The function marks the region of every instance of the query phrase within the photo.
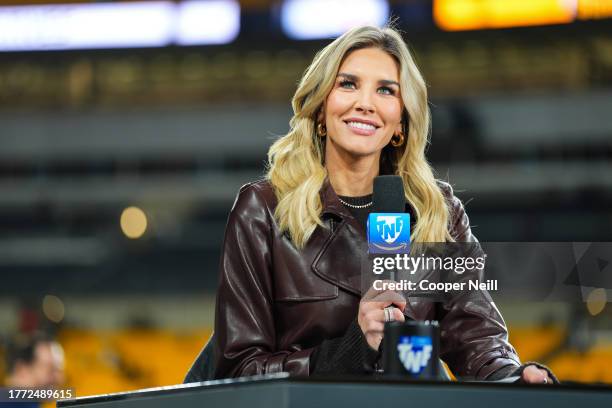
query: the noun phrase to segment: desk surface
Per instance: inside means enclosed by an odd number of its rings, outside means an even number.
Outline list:
[[[448,408],[466,407],[473,408],[494,406],[498,408],[527,408],[532,407],[579,408],[589,406],[612,407],[612,387],[577,385],[525,385],[472,382],[474,383],[393,381],[382,378],[378,379],[349,378],[345,379],[293,379],[284,374],[236,379],[212,381],[94,396],[58,401],[57,407],[122,408],[199,407],[298,408],[324,407],[337,408],[347,406],[352,408],[386,406],[417,406],[425,408],[441,407]]]

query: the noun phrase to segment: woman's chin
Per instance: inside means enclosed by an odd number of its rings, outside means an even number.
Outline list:
[[[381,154],[381,150],[370,146],[353,146],[346,149],[347,153],[356,158],[375,157]]]
[[[364,140],[358,141],[352,140],[348,143],[343,143],[339,145],[340,149],[352,156],[359,157],[363,157],[374,156],[379,155],[382,149],[376,144],[374,144],[372,140]]]

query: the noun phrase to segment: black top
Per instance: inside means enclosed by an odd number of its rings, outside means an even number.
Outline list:
[[[373,211],[373,205],[363,208],[355,208],[350,206],[344,205],[350,212],[353,216],[363,227],[365,229],[367,224],[367,220],[369,213]],[[351,205],[355,206],[359,206],[366,205],[372,203],[373,198],[373,194],[362,196],[357,197],[341,196],[337,196],[343,201]]]

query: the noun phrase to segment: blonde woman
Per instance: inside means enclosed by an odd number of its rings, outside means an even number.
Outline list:
[[[497,309],[489,302],[473,302],[470,307],[435,307],[418,299],[407,305],[405,299],[396,294],[393,302],[361,302],[360,281],[360,257],[365,237],[365,220],[372,202],[373,179],[380,174],[395,174],[402,177],[406,195],[406,208],[414,221],[411,240],[417,242],[474,241],[462,203],[454,196],[450,186],[435,179],[424,154],[430,127],[426,85],[400,35],[391,28],[360,27],[347,32],[320,51],[306,71],[292,100],[294,115],[290,122],[290,131],[270,146],[267,178],[242,186],[229,216],[221,257],[219,289],[217,295],[214,347],[214,376],[218,378],[244,376],[285,371],[300,376],[323,374],[368,374],[376,367],[385,318],[385,307],[395,304],[393,319],[436,319],[441,325],[441,357],[459,378],[496,379],[519,373],[526,382],[553,382],[554,376],[541,365],[522,366],[514,349],[509,343],[505,324]]]

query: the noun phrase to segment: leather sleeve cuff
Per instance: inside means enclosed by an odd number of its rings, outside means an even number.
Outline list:
[[[487,381],[496,381],[501,380],[505,378],[513,376],[516,371],[522,367],[514,364],[510,364],[502,367],[493,372],[484,378]]]
[[[265,373],[273,373],[282,372],[284,367],[285,360],[287,357],[287,353],[281,353],[272,355],[266,360],[265,367]]]
[[[299,376],[304,377],[309,375],[310,367],[310,362],[313,349],[311,348],[298,351],[291,353],[287,358],[284,365],[284,371],[288,372],[293,376]]]

